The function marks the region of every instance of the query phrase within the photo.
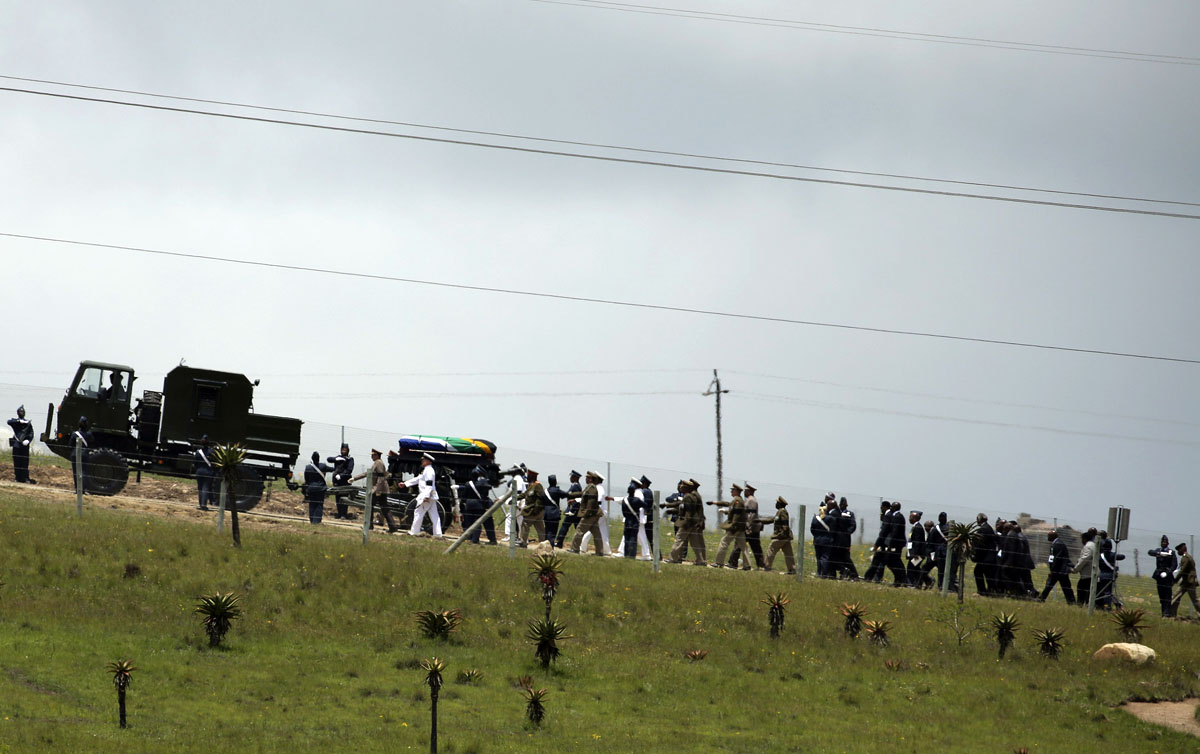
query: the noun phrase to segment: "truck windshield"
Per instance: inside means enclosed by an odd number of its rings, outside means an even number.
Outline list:
[[[102,384],[102,370],[95,367],[90,367],[85,369],[78,382],[75,394],[83,397],[94,398],[98,397]]]

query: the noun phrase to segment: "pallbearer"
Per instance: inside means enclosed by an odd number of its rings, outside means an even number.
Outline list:
[[[417,476],[403,483],[408,487],[417,487],[417,495],[410,535],[415,536],[419,534],[426,515],[431,518],[433,538],[439,538],[443,536],[440,514],[437,507],[438,495],[435,484],[437,475],[433,466],[433,457],[427,453],[423,453],[421,458],[422,470]]]
[[[343,443],[337,456],[329,457],[326,461],[334,466],[332,481],[335,488],[349,485],[353,475],[355,460],[350,454],[350,448],[347,444]],[[344,495],[335,495],[335,519],[349,519],[348,507],[344,500]]]
[[[719,545],[715,560],[710,566],[717,568],[725,567],[736,568],[736,563],[724,563],[726,553],[731,544],[735,546],[735,550],[741,553],[744,570],[750,570],[746,539],[745,535],[748,527],[747,515],[744,501],[741,496],[743,491],[739,485],[733,484],[730,491],[731,501],[728,507],[718,507],[719,512],[725,513],[728,517],[722,527],[727,531]],[[715,502],[707,502],[708,505],[721,505]]]
[[[546,498],[545,490],[539,479],[539,472],[527,468],[524,473],[528,483],[526,489],[517,496],[524,502],[519,543],[521,547],[526,547],[529,541],[529,529],[533,529],[536,535],[534,543],[542,541],[545,537],[544,513]]]
[[[34,436],[32,424],[26,417],[25,409],[23,405],[17,409],[17,417],[7,421],[15,436],[9,440],[12,449],[15,481],[19,483],[37,483],[29,478],[29,469],[30,449]]]
[[[315,450],[311,456],[311,462],[306,466],[304,474],[305,478],[304,491],[305,499],[308,504],[310,524],[321,524],[323,517],[323,506],[326,495],[327,486],[324,475],[333,468],[321,463],[319,453]]]

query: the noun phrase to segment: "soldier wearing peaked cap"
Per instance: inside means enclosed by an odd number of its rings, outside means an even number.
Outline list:
[[[649,559],[653,557],[653,551],[650,543],[653,537],[654,497],[651,487],[652,482],[643,474],[638,480],[639,514],[639,521],[638,542],[641,549],[643,559]]]
[[[747,523],[746,542],[755,560],[755,564],[760,570],[764,568],[764,562],[761,538],[763,523],[759,516],[759,505],[755,495],[756,489],[750,482],[744,482],[743,487],[745,494],[743,498],[746,509]],[[742,555],[742,551],[735,547],[728,562],[730,566],[735,566]]]
[[[682,563],[685,548],[690,546],[695,556],[694,565],[701,566],[706,565],[706,546],[704,540],[704,502],[698,493],[699,483],[693,479],[689,479],[682,486],[685,494],[673,505],[677,510],[679,526],[675,542],[667,562]]]
[[[736,562],[724,563],[725,556],[731,544],[735,546],[737,552],[742,552],[743,570],[750,570],[749,559],[746,553],[747,547],[745,534],[748,529],[747,511],[742,495],[743,489],[734,483],[731,487],[731,500],[728,507],[718,507],[719,511],[727,514],[727,519],[723,525],[726,532],[719,545],[715,560],[710,566],[717,568],[725,567],[730,568],[736,568]],[[721,504],[709,501],[708,505],[719,505]]]
[[[193,467],[196,480],[199,500],[199,510],[208,512],[210,503],[215,501],[215,484],[218,473],[212,462],[209,438],[206,433],[200,439],[197,446],[193,452]]]
[[[777,554],[782,551],[784,555],[788,575],[795,575],[796,565],[792,545],[793,535],[790,526],[790,520],[786,509],[787,501],[782,497],[778,497],[775,505],[776,513],[773,518],[765,519],[763,524],[774,524],[769,550],[766,556],[764,570],[771,571],[773,563]]]
[[[587,484],[580,493],[568,493],[569,498],[576,498],[580,499],[579,515],[580,519],[570,551],[579,555],[586,534],[591,534],[597,548],[596,554],[603,556],[601,535],[599,525],[602,514],[599,501],[598,482],[599,475],[589,471],[585,478]]]
[[[77,483],[77,491],[87,494],[86,481],[86,471],[90,454],[90,447],[94,441],[92,433],[90,432],[88,419],[84,416],[80,416],[78,423],[78,427],[71,437],[72,454],[71,458],[72,476]],[[81,449],[80,456],[82,462],[77,466],[74,452],[76,448]]]
[[[1171,613],[1172,587],[1174,579],[1173,574],[1178,567],[1179,561],[1179,556],[1170,546],[1168,536],[1162,535],[1160,542],[1160,548],[1149,550],[1147,554],[1155,559],[1155,566],[1153,577],[1156,582],[1162,617],[1170,617]],[[1052,589],[1053,584],[1048,580],[1044,594]],[[1069,593],[1070,588],[1068,583],[1064,588],[1064,593]],[[1051,568],[1052,576],[1055,570]]]
[[[617,549],[622,556],[629,559],[635,558],[638,539],[641,530],[640,521],[642,503],[640,481],[634,476],[629,482],[626,496],[620,498],[621,510],[623,521],[623,529],[622,538]]]
[[[538,478],[539,472],[526,468],[525,473],[528,484],[525,490],[517,495],[518,499],[524,501],[519,545],[523,547],[527,546],[529,539],[529,529],[533,529],[536,535],[535,543],[542,541],[545,537],[544,515],[546,496],[545,490]]]
[[[351,477],[351,482],[366,478],[369,473],[372,477],[372,489],[367,492],[371,497],[372,508],[376,511],[380,525],[386,521],[389,533],[395,533],[399,528],[395,523],[388,501],[388,478],[386,466],[382,460],[382,452],[377,449],[372,448],[370,452],[372,463],[370,470]],[[374,529],[374,521],[368,526]]]
[[[6,421],[14,435],[9,441],[12,451],[15,481],[19,483],[37,483],[29,477],[29,468],[30,450],[34,436],[32,423],[26,418],[26,412],[23,405],[17,408],[17,417]]]
[[[563,496],[563,499],[567,500],[567,508],[561,520],[554,544],[556,548],[563,548],[566,536],[573,526],[577,526],[580,521],[579,514],[579,502],[574,502],[580,498],[575,493],[581,493],[583,488],[580,482],[582,474],[575,470],[570,470],[570,485]]]
[[[413,514],[413,519],[409,534],[416,537],[420,532],[426,516],[431,519],[433,538],[439,538],[443,536],[440,514],[437,507],[439,497],[436,487],[436,472],[433,466],[433,456],[428,453],[423,453],[421,457],[422,470],[417,476],[404,482],[405,487],[417,487],[416,505]]]

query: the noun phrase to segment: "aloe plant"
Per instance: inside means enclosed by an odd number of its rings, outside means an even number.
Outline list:
[[[475,669],[471,669],[458,672],[456,678],[456,682],[460,684],[469,685],[477,685],[482,681],[483,677],[482,671]]]
[[[532,687],[523,689],[523,693],[526,700],[526,718],[535,726],[540,726],[544,719],[545,715],[545,710],[544,701],[548,694],[548,690],[544,688],[535,690]]]
[[[890,640],[889,633],[892,627],[891,622],[886,620],[864,620],[862,626],[866,629],[870,642],[880,647],[885,648],[890,645]]]
[[[773,595],[769,594],[761,602],[769,607],[768,614],[771,638],[778,638],[785,621],[785,611],[786,605],[790,603],[790,599],[783,593],[777,593]]]
[[[121,660],[108,663],[108,671],[113,674],[113,682],[118,694],[119,718],[119,727],[123,729],[127,727],[126,714],[126,690],[131,683],[131,673],[136,669],[131,660]]]
[[[238,518],[238,506],[235,494],[236,485],[240,478],[239,466],[246,460],[246,451],[240,445],[236,444],[218,446],[213,452],[212,459],[213,466],[217,468],[227,493],[227,508],[230,513],[231,531],[235,547],[241,548],[240,532]]]
[[[419,628],[426,638],[446,640],[456,631],[463,621],[461,612],[456,609],[438,611],[426,610],[415,613],[415,618]]]
[[[564,561],[560,555],[550,554],[544,554],[532,557],[531,574],[536,584],[541,590],[542,598],[546,606],[546,619],[550,620],[552,604],[559,586]]]
[[[570,637],[565,635],[566,625],[556,619],[544,619],[530,622],[527,637],[529,641],[535,644],[535,654],[544,668],[549,668],[550,663],[557,660],[560,653],[556,642]]]
[[[232,621],[242,615],[242,610],[240,606],[240,597],[233,593],[222,593],[218,592],[212,595],[199,597],[200,601],[194,611],[204,617],[202,623],[209,639],[209,647],[217,647],[231,627]]]
[[[861,632],[864,619],[868,611],[864,605],[860,602],[844,603],[840,608],[840,612],[844,619],[844,632],[851,638],[857,638]]]
[[[685,655],[690,662],[696,662],[704,660],[709,654],[708,650],[694,649],[686,652]]]
[[[426,682],[430,689],[431,707],[431,737],[430,748],[431,754],[437,754],[437,705],[440,689],[444,683],[442,673],[445,668],[444,662],[437,657],[432,657],[421,662],[421,668],[426,671]]]
[[[960,604],[964,602],[965,576],[966,563],[973,555],[974,546],[978,538],[979,525],[974,522],[954,522],[949,528],[947,535],[947,541],[949,550],[953,559],[953,569],[957,571],[957,599]]]
[[[1051,628],[1033,631],[1033,635],[1038,645],[1040,654],[1050,659],[1059,659],[1064,647],[1065,631],[1060,628]]]
[[[1006,651],[1014,644],[1016,630],[1021,626],[1014,613],[1002,612],[992,617],[991,622],[993,633],[999,648],[999,660],[1004,658]]]
[[[1139,608],[1135,609],[1115,608],[1107,619],[1116,625],[1118,631],[1128,642],[1140,642],[1146,625],[1144,621],[1145,611]]]

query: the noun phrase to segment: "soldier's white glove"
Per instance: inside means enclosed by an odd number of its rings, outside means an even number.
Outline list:
[[[1177,569],[1173,574],[1173,578],[1178,579],[1180,575],[1181,571],[1181,569]]]
[[[30,441],[29,440],[25,440],[22,444],[25,446],[29,446],[30,445]]]
[[[1162,571],[1159,575],[1160,578],[1164,578],[1167,576],[1167,572],[1165,570],[1163,573]]]

